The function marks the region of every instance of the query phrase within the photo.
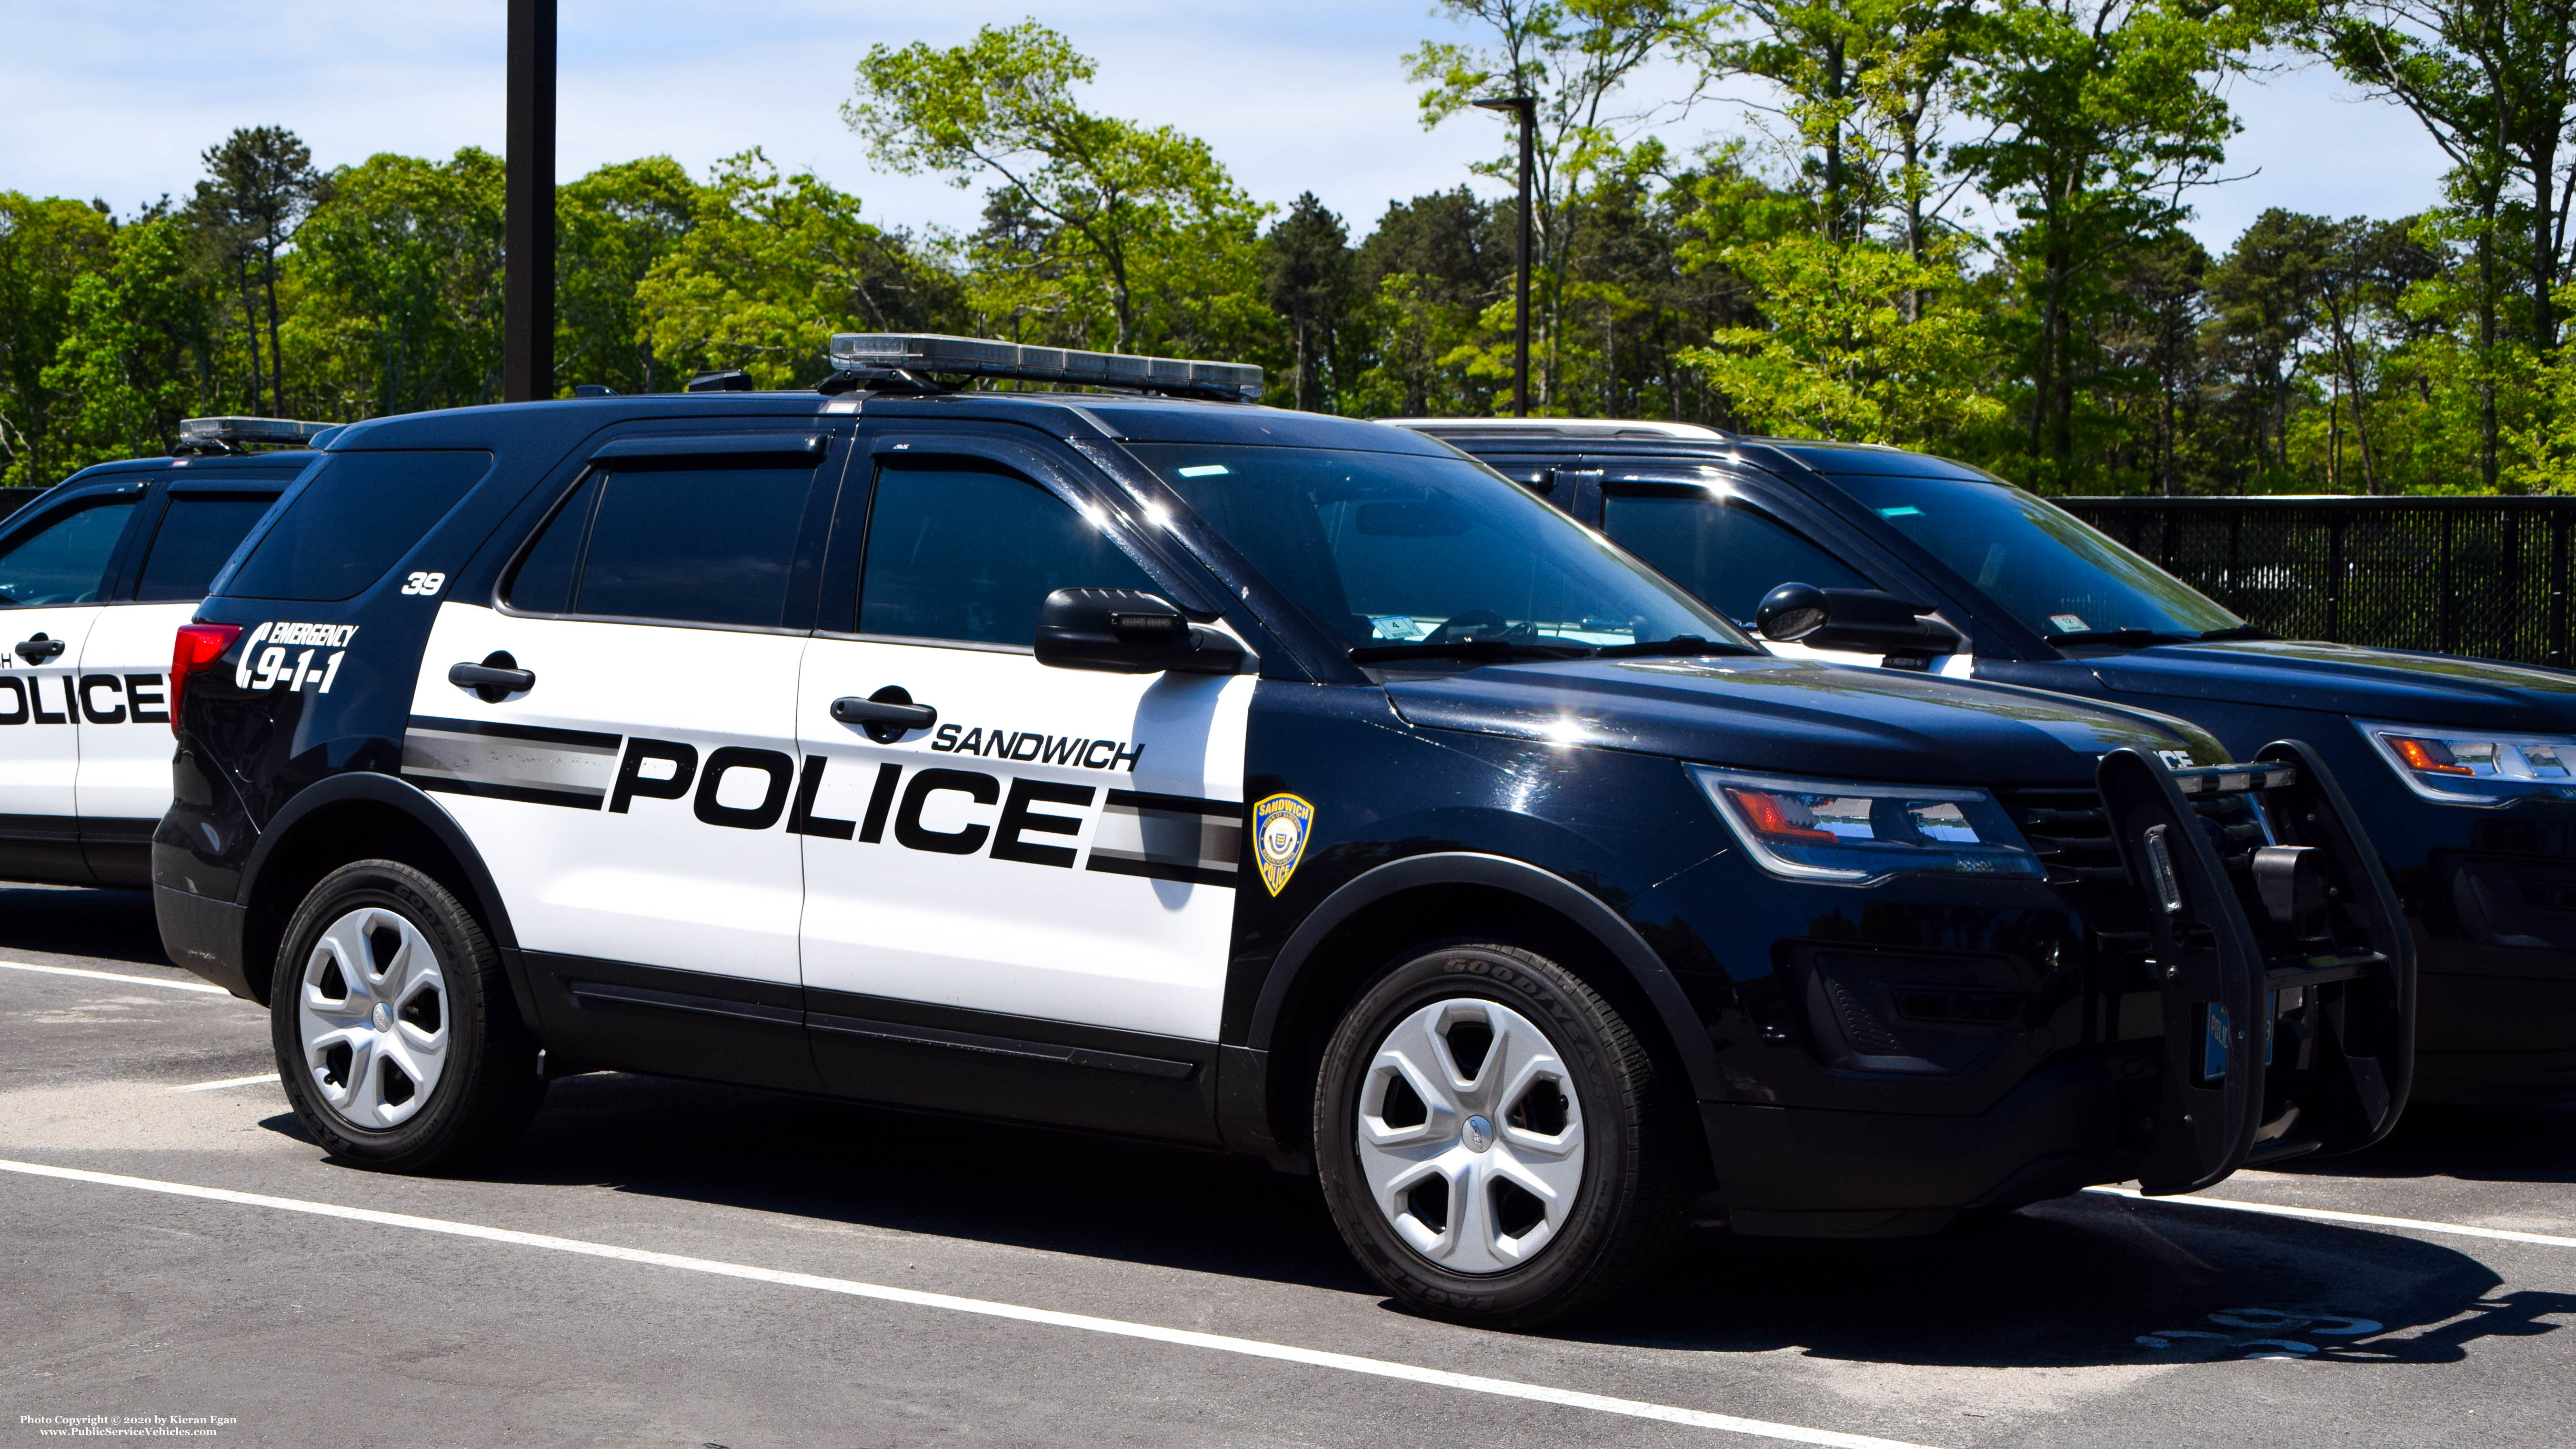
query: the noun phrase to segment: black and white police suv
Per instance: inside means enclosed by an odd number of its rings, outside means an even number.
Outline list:
[[[2233,763],[2193,726],[2035,692],[1778,658],[1630,557],[1441,443],[1377,425],[1249,406],[1258,370],[943,338],[840,337],[842,371],[816,391],[601,398],[384,418],[343,431],[230,565],[176,649],[176,802],[154,838],[155,901],[172,959],[268,1007],[298,1116],[342,1160],[424,1170],[510,1139],[553,1074],[610,1067],[1224,1147],[1315,1170],[1353,1252],[1405,1304],[1479,1322],[1525,1325],[1597,1305],[1637,1283],[1694,1212],[1757,1234],[1899,1234],[2117,1179],[2185,1191],[2250,1162],[2368,1143],[2407,1094],[2412,966],[2392,901],[2326,770],[2294,743]],[[960,391],[933,378],[1131,388],[1127,394]]]
[[[1534,488],[1728,615],[1751,625],[1773,589],[1805,584],[1811,607],[1775,617],[1766,629],[1776,652],[2018,684],[2180,715],[2241,751],[2287,735],[2307,741],[2340,776],[2407,910],[2423,970],[2416,1100],[2513,1104],[2576,1098],[2576,678],[2563,671],[2345,644],[2276,640],[2059,507],[1967,465],[1884,447],[1741,438],[1686,425],[1588,420],[1408,420],[1404,425],[1445,439]]]
[[[148,882],[150,836],[170,802],[171,726],[166,672],[176,630],[190,619],[208,584],[252,527],[314,455],[302,448],[327,425],[261,418],[186,419],[177,454],[93,465],[45,492],[0,523],[0,659],[0,880],[140,888]]]

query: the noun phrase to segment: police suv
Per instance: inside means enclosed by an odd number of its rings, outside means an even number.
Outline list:
[[[1775,588],[1804,584],[1802,608],[1775,608],[1765,632],[1779,652],[2019,684],[2181,715],[2240,751],[2286,735],[2305,739],[2339,772],[2408,911],[2423,966],[2416,1100],[2507,1103],[2576,1098],[2576,675],[2491,661],[2271,637],[2060,508],[1969,466],[1890,448],[1735,437],[1687,425],[1579,420],[1414,420],[1405,425],[1444,438],[1525,482],[1733,618],[1752,625]]]
[[[818,391],[599,398],[384,418],[343,431],[234,560],[176,646],[177,800],[154,838],[155,902],[172,959],[268,1008],[298,1117],[340,1159],[417,1171],[508,1141],[557,1074],[617,1068],[1231,1148],[1317,1174],[1353,1253],[1404,1304],[1477,1322],[1526,1325],[1599,1305],[1637,1283],[1695,1213],[1753,1233],[1886,1235],[2134,1176],[2155,1192],[2204,1187],[2243,1163],[2363,1145],[2387,1129],[2407,1095],[2412,967],[2393,903],[2327,770],[2294,742],[2233,763],[2195,726],[2037,692],[1779,658],[1626,554],[1443,444],[1378,425],[1254,407],[1258,369],[947,338],[845,335]],[[958,390],[973,377],[1121,392]]]
[[[188,621],[216,571],[313,455],[302,449],[327,426],[279,419],[201,418],[185,420],[175,455],[100,464],[84,469],[0,522],[0,621],[10,629],[0,661],[0,880],[140,888],[149,882],[149,837],[170,803],[171,722],[166,671],[176,630]],[[292,451],[248,451],[258,444]]]

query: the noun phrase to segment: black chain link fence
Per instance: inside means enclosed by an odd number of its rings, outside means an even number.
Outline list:
[[[2325,640],[2552,665],[2569,664],[2568,575],[2576,499],[2514,497],[2366,498],[2261,498],[2070,497],[2053,500],[2252,622],[2284,638]]]

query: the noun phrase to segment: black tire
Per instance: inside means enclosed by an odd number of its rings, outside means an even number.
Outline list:
[[[515,1141],[544,1096],[536,1041],[518,1015],[498,954],[473,914],[437,881],[411,866],[388,860],[364,860],[340,867],[312,887],[288,924],[274,969],[271,999],[272,1037],[286,1091],[300,1123],[332,1157],[354,1165],[389,1171],[430,1172],[462,1166]],[[367,970],[414,988],[398,1003],[385,999],[366,1020],[379,1041],[370,1048],[326,1047],[318,1064],[308,1057],[304,1032],[308,967],[317,967],[316,1012],[351,1021],[368,989],[339,975],[338,953],[316,958],[326,932],[362,912],[355,935]],[[418,1037],[442,1043],[434,1072],[421,1067],[428,1055],[406,1038],[387,1045],[381,1039],[397,1020],[437,1028]],[[429,950],[431,976],[420,975],[417,959],[401,952]],[[429,1080],[425,1093],[400,1067],[403,1058]],[[401,1112],[400,1121],[358,1120]],[[333,1091],[350,1099],[335,1106]]]
[[[1402,1305],[1428,1316],[1498,1328],[1525,1329],[1602,1310],[1632,1294],[1669,1257],[1685,1226],[1688,1172],[1683,1104],[1636,1032],[1596,990],[1554,961],[1515,945],[1484,942],[1445,945],[1411,954],[1376,978],[1347,1012],[1326,1051],[1318,1078],[1314,1132],[1323,1191],[1337,1226],[1358,1262]],[[1526,1258],[1498,1271],[1458,1272],[1406,1240],[1405,1231],[1465,1232],[1469,1217],[1455,1229],[1418,1215],[1403,1230],[1379,1204],[1362,1156],[1361,1110],[1380,1049],[1428,1010],[1446,1051],[1460,1053],[1438,1021],[1478,1019],[1461,1001],[1494,1003],[1536,1026],[1562,1067],[1579,1111],[1583,1156],[1563,1218]],[[1481,1135],[1464,1128],[1449,1153],[1483,1154],[1502,1143],[1490,1120]],[[1509,1091],[1509,1083],[1489,1083],[1490,1045],[1462,1078],[1487,1094]],[[1436,1133],[1443,1110],[1416,1097],[1402,1110]],[[1395,1087],[1380,1087],[1378,1123],[1396,1123]],[[1497,1102],[1463,1123],[1516,1110],[1513,1103]],[[1446,1220],[1448,1187],[1441,1185],[1433,1211]],[[1502,1206],[1491,1206],[1493,1227],[1506,1222]],[[1425,1211],[1408,1198],[1407,1214]]]

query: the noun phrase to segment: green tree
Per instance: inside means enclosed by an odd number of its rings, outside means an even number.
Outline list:
[[[283,336],[323,417],[350,418],[497,401],[501,383],[503,172],[500,157],[468,147],[444,163],[386,153],[331,173],[331,194],[304,220],[282,281],[291,302]]]
[[[201,153],[208,176],[198,183],[190,209],[232,271],[249,331],[252,411],[283,415],[287,410],[279,289],[282,257],[300,223],[323,192],[326,180],[312,165],[309,148],[291,131],[278,127],[236,128],[224,142]],[[259,326],[266,323],[268,399],[264,409],[260,394]]]
[[[2031,481],[2061,483],[2071,478],[2077,450],[2077,409],[2100,355],[2084,322],[2122,307],[2115,289],[2121,258],[2171,231],[2189,215],[2184,195],[2211,180],[2237,124],[2218,87],[2226,76],[2243,71],[2274,23],[2263,10],[2185,0],[1995,0],[1970,29],[1959,51],[1964,107],[1990,134],[1953,152],[1986,193],[2010,208],[2017,222],[2001,239],[2025,300],[2024,374],[2031,390],[2025,426]]]
[[[110,265],[114,229],[104,205],[0,191],[0,461],[0,482],[12,487],[54,483],[64,470],[55,453],[56,398],[43,381],[44,371],[54,364],[71,325],[72,295],[78,280]]]
[[[1293,345],[1291,406],[1329,408],[1330,360],[1335,354],[1334,329],[1350,298],[1352,264],[1347,231],[1341,219],[1309,192],[1303,193],[1267,235],[1266,302],[1287,322]]]
[[[955,325],[957,288],[954,280],[919,256],[903,233],[885,231],[860,219],[860,200],[804,172],[784,177],[757,149],[718,162],[707,184],[696,192],[694,219],[656,262],[635,292],[658,363],[678,376],[702,367],[744,368],[761,387],[809,386],[831,372],[827,346],[832,333],[851,330],[927,331]]]
[[[670,378],[655,353],[641,291],[657,265],[675,251],[699,216],[702,191],[679,164],[665,155],[605,166],[557,190],[556,371],[558,378],[604,385],[620,392],[666,391]]]
[[[1048,318],[1050,337],[1127,353],[1166,339],[1200,343],[1239,329],[1260,309],[1257,226],[1264,211],[1237,187],[1203,142],[1169,127],[1154,127],[1086,112],[1072,95],[1097,69],[1059,33],[1029,20],[1009,28],[985,26],[967,44],[947,49],[876,45],[858,65],[856,97],[842,108],[846,123],[866,139],[872,161],[898,174],[940,174],[961,188],[992,177],[1006,226],[970,252],[969,304],[984,317]]]
[[[217,283],[201,268],[187,223],[165,213],[150,213],[116,229],[108,268],[80,276],[71,290],[68,325],[54,364],[43,371],[42,384],[57,401],[55,466],[69,470],[99,461],[165,452],[177,441],[178,421],[200,407],[211,382],[212,327],[219,303]]]

